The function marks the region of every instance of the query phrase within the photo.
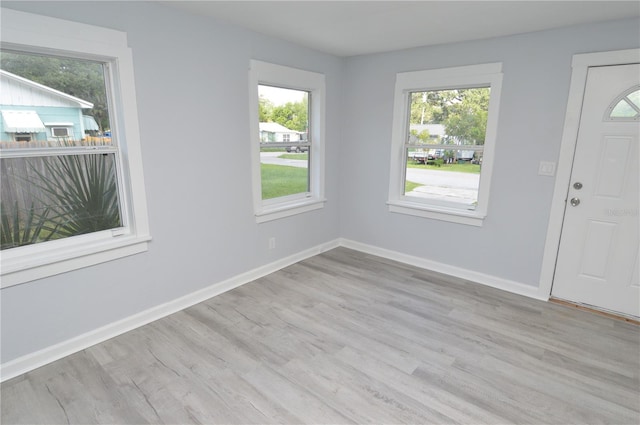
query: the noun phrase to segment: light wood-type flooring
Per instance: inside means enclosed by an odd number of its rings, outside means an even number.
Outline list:
[[[580,424],[585,423],[640,424],[640,339],[638,326],[587,312],[523,297],[343,248],[339,248],[311,258],[165,318],[3,383],[1,423],[70,423],[293,424],[411,423],[416,424],[460,423],[465,424]]]

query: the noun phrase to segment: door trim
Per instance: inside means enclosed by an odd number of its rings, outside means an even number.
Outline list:
[[[582,54],[574,54],[572,62],[572,72],[563,133],[561,141],[556,177],[547,230],[539,284],[539,293],[541,297],[550,298],[557,259],[564,216],[565,206],[569,186],[577,140],[588,69],[595,66],[620,65],[636,63],[640,63],[640,48],[614,51]]]

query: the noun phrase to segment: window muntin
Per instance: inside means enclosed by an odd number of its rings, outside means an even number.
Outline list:
[[[139,253],[146,251],[150,239],[144,185],[133,72],[133,58],[124,32],[12,10],[3,8],[1,13],[3,38],[0,42],[0,49],[6,52],[88,61],[99,64],[105,74],[106,90],[105,94],[108,107],[108,127],[99,128],[97,122],[102,122],[95,110],[96,106],[76,96],[60,93],[54,96],[64,104],[74,103],[82,108],[77,120],[43,114],[42,120],[32,108],[24,107],[2,114],[1,119],[4,126],[7,118],[12,126],[8,135],[3,135],[0,159],[31,161],[37,157],[50,159],[65,156],[71,158],[93,158],[104,164],[103,170],[115,171],[121,225],[108,225],[109,229],[5,249],[0,257],[3,288]],[[48,125],[68,127],[72,137],[52,137]],[[4,80],[0,96],[5,104],[6,87]],[[83,135],[81,124],[77,124],[78,119],[85,122]]]
[[[324,75],[298,69],[252,60],[249,76],[250,86],[251,135],[253,174],[253,190],[254,208],[257,222],[273,220],[323,207],[324,199],[324,94],[325,90]]]
[[[608,114],[605,118],[606,121],[636,121],[640,119],[640,88],[636,87],[633,87],[615,99],[611,106],[607,109]]]
[[[487,210],[502,76],[500,63],[402,73],[397,74],[394,110],[389,201],[389,211],[473,225],[481,225]]]

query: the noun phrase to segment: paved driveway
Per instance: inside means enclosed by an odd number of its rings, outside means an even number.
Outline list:
[[[283,154],[283,152],[260,152],[260,159],[261,163],[265,164],[269,164],[290,166],[302,168],[308,168],[308,161],[304,160],[283,159],[277,157]]]
[[[479,185],[479,174],[442,171],[435,169],[423,169],[407,168],[407,180],[424,185],[416,188],[408,194],[412,196],[460,202],[469,205],[477,201],[477,189]],[[282,165],[304,168],[308,168],[308,162],[304,160],[298,160],[277,158],[284,152],[261,152],[260,157],[261,163],[267,164]]]
[[[435,169],[423,169],[407,168],[407,180],[425,185],[418,187],[407,195],[436,199],[446,200],[471,204],[477,200],[477,190],[479,186],[480,175],[478,174],[447,171],[442,171]]]

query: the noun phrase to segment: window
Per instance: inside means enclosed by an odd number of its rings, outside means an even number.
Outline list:
[[[55,127],[51,128],[52,135],[55,137],[68,137],[70,136],[69,129],[66,127]]]
[[[487,211],[502,77],[500,63],[401,73],[397,74],[395,92],[389,197],[389,211],[401,213],[471,225],[481,226]]]
[[[1,43],[0,72],[3,90],[0,129],[0,156],[2,216],[2,286],[8,286],[146,251],[149,238],[134,93],[132,60],[125,33],[11,10],[2,9],[3,38]],[[107,132],[111,137],[98,136]],[[80,40],[74,34],[84,34]]]
[[[257,222],[269,221],[320,208],[324,206],[324,107],[325,85],[324,75],[288,67],[252,60],[249,74],[250,88],[250,117],[254,210]]]
[[[32,134],[24,133],[15,133],[14,140],[17,142],[30,142],[32,139]]]
[[[640,119],[640,90],[637,86],[628,90],[620,96],[616,98],[612,105],[607,109],[608,115],[605,119],[607,121],[636,121]]]

